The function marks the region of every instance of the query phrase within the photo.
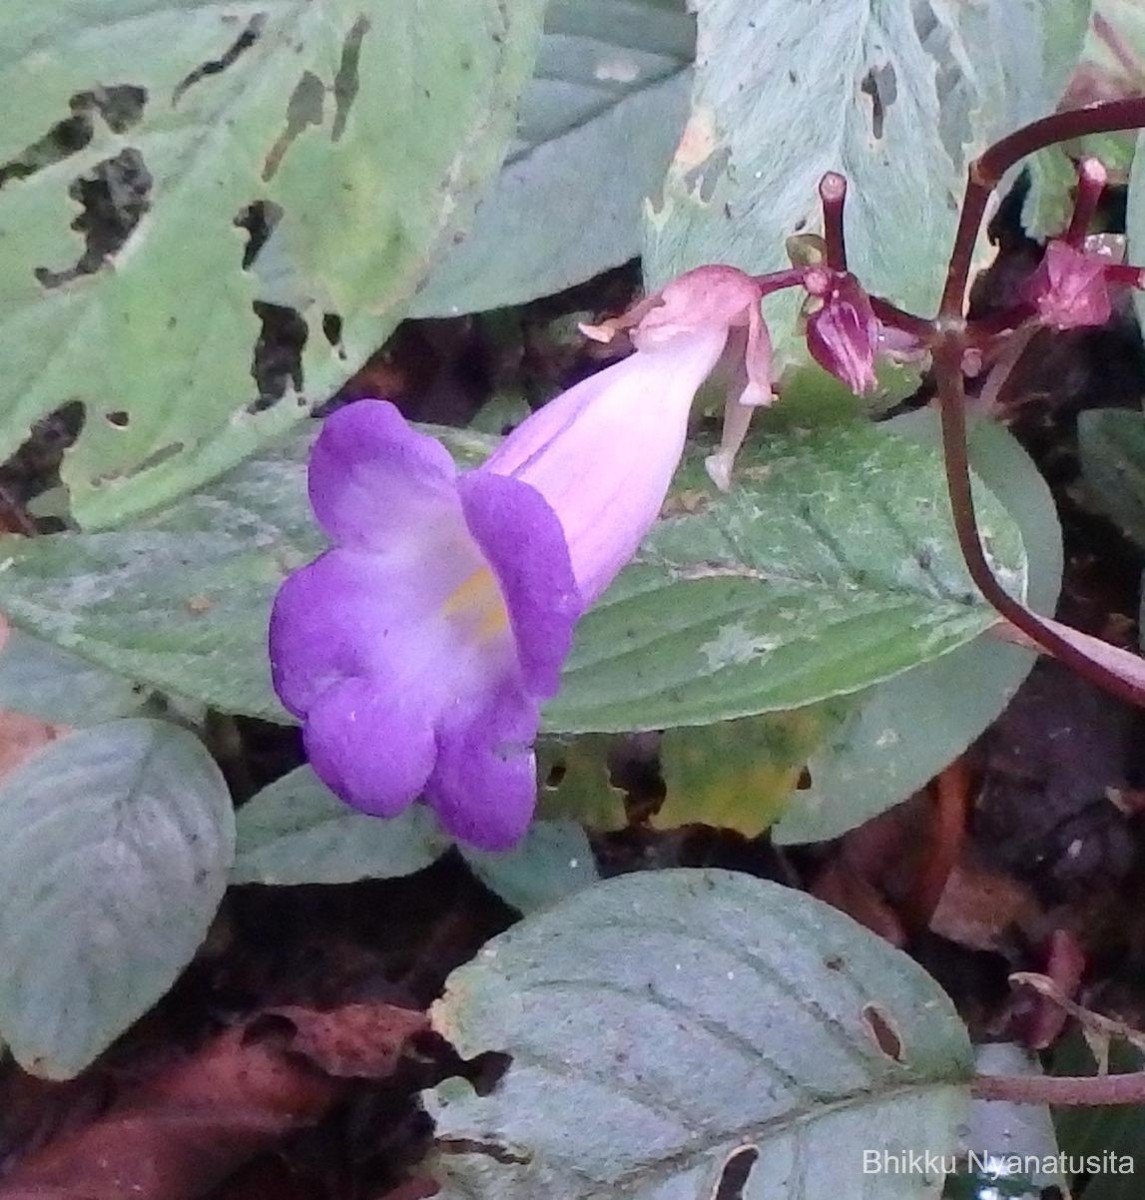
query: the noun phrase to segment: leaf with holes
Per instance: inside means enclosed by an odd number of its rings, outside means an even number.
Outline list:
[[[730,493],[717,493],[697,460],[686,464],[676,482],[680,489],[628,568],[580,623],[559,694],[545,709],[546,727],[557,732],[658,729],[796,708],[857,690],[951,651],[993,625],[997,616],[972,585],[955,542],[940,457],[875,427],[857,424],[770,437],[744,452]],[[1025,559],[1018,530],[999,502],[983,487],[978,517],[997,571],[1013,591],[1024,591]]]
[[[74,733],[49,745],[0,783],[0,886],[5,898],[0,914],[0,1032],[23,1068],[48,1078],[67,1078],[79,1072],[163,995],[195,953],[222,897],[235,842],[231,801],[218,767],[192,733],[172,725],[139,719],[112,722]]]
[[[1089,0],[988,0],[974,4],[951,4],[944,0],[886,4],[868,0],[830,0],[796,5],[786,0],[696,0],[699,33],[691,116],[664,185],[663,196],[646,221],[645,266],[652,285],[705,262],[727,262],[755,273],[787,267],[786,238],[821,229],[817,186],[825,171],[841,171],[850,182],[846,231],[851,267],[868,288],[920,313],[933,311],[940,292],[967,165],[993,139],[1054,108],[1079,49]],[[769,304],[779,345],[794,354],[794,296],[790,293]]]
[[[84,427],[62,466],[77,517],[86,528],[105,527],[187,490],[234,464],[330,394],[378,346],[403,314],[438,245],[469,218],[478,187],[500,162],[539,34],[541,0],[437,0],[430,6],[386,0],[276,0],[239,7],[207,1],[107,0],[80,8],[53,0],[12,0],[0,7],[0,95],[8,98],[0,140],[0,332],[10,352],[0,383],[0,459],[21,443],[35,420],[66,405],[83,405]]]
[[[841,698],[791,711],[774,713],[706,726],[666,730],[661,742],[660,759],[666,797],[651,821],[657,829],[699,823],[734,829],[749,837],[756,836],[778,819],[799,783],[809,756],[847,715],[851,706],[850,698]]]
[[[415,316],[442,316],[515,304],[562,290],[639,255],[643,203],[659,188],[686,117],[696,27],[682,0],[549,0],[535,75],[523,92],[517,136],[499,176],[481,202],[471,231],[434,271],[412,306]]]
[[[771,833],[781,843],[827,840],[838,836],[908,797],[951,762],[1002,712],[1036,660],[1032,651],[984,635],[948,654],[855,696],[850,713],[830,733],[808,762],[809,786],[797,793]],[[985,420],[971,425],[968,442],[972,467],[1019,525],[1028,558],[1028,602],[1040,613],[1054,612],[1062,573],[1062,542],[1054,499],[1033,461],[1006,429]],[[927,409],[889,421],[896,434],[935,448],[942,444],[937,414]]]
[[[942,1173],[864,1174],[864,1153],[906,1149],[952,1155],[974,1065],[967,1035],[947,997],[914,962],[840,913],[802,893],[723,870],[674,870],[630,875],[587,889],[492,940],[474,962],[454,972],[432,1014],[434,1025],[467,1058],[490,1050],[508,1056],[508,1070],[485,1096],[460,1079],[447,1081],[425,1097],[437,1137],[436,1173],[448,1200],[478,1195],[503,1200],[584,1200],[623,1195],[638,1200],[710,1200],[737,1158],[744,1200],[827,1200],[853,1194],[858,1177],[869,1200],[939,1195]]]
[[[613,785],[610,761],[615,739],[604,735],[586,734],[569,738],[541,737],[536,746],[538,769],[538,815],[558,821],[573,820],[596,831],[614,831],[625,827],[628,822],[623,788]]]

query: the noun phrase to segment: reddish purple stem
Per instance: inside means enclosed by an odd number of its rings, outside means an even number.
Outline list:
[[[1076,248],[1081,248],[1107,182],[1108,174],[1103,164],[1095,158],[1088,157],[1081,160],[1078,165],[1078,181],[1073,212],[1063,240]]]

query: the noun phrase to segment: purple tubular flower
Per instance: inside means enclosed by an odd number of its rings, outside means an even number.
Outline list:
[[[413,430],[387,401],[363,400],[338,411],[327,420],[309,461],[310,498],[317,519],[334,544],[332,549],[286,580],[277,596],[271,620],[270,653],[274,686],[285,706],[303,721],[307,754],[316,773],[347,802],[368,813],[390,817],[423,793],[452,835],[487,849],[512,845],[526,828],[535,802],[535,766],[531,748],[541,699],[554,693],[581,604],[559,518],[534,488],[509,478],[476,471],[461,476],[443,445]]]
[[[681,333],[666,342],[641,350],[561,394],[514,430],[480,470],[532,485],[560,516],[578,589],[586,606],[592,603],[633,555],[643,537],[657,517],[684,448],[688,414],[697,389],[717,363],[727,339],[727,326]]]
[[[667,292],[642,307],[658,315],[647,332],[633,320],[636,353],[573,387],[523,422],[480,468],[461,474],[443,445],[410,427],[390,402],[363,399],[329,416],[312,452],[308,474],[311,505],[333,548],[286,579],[276,598],[269,628],[273,684],[285,707],[303,722],[305,747],[314,770],[341,798],[366,813],[391,817],[422,796],[454,837],[489,850],[510,847],[526,829],[535,804],[534,742],[541,701],[555,693],[575,622],[629,560],[659,513],[684,446],[689,410],[696,391],[722,355],[733,325],[750,323],[743,311],[698,302],[689,322],[679,291],[669,304]],[[691,297],[706,298],[702,269]]]

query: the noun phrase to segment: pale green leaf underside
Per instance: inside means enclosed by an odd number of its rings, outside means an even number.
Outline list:
[[[406,307],[439,242],[468,219],[478,186],[500,162],[539,32],[541,0],[241,0],[95,0],[80,6],[55,0],[8,0],[0,9],[0,95],[7,100],[0,138],[0,336],[10,351],[0,383],[0,459],[22,442],[34,420],[74,400],[85,405],[86,425],[62,468],[81,524],[101,528],[178,495],[241,459],[332,391],[379,345]],[[85,244],[76,181],[102,174],[107,190],[134,195],[137,223],[121,246],[93,244],[79,274]],[[281,306],[268,319],[306,343],[294,372],[288,352],[269,395],[260,396],[251,367],[264,328],[255,301]],[[45,157],[44,140],[58,123],[75,118],[80,148],[57,162]],[[251,258],[252,205],[273,229],[257,257]]]
[[[0,783],[0,875],[5,893],[0,918],[0,1033],[23,1068],[49,1078],[67,1078],[79,1072],[163,995],[195,953],[222,897],[234,846],[234,817],[225,781],[206,749],[186,730],[160,722],[132,718],[78,731],[46,747]]]
[[[952,1154],[972,1064],[968,1039],[948,999],[913,961],[826,905],[793,890],[722,870],[676,870],[629,875],[584,891],[491,941],[475,962],[455,971],[433,1013],[435,1026],[465,1057],[492,1050],[510,1056],[508,1071],[485,1097],[457,1079],[426,1095],[441,1151],[435,1167],[449,1200],[479,1196],[484,1200],[595,1200],[622,1195],[637,1200],[711,1200],[729,1156],[747,1146],[760,1155],[742,1193],[744,1200],[825,1200],[857,1194],[856,1180],[867,1200],[939,1195],[942,1178],[862,1175],[862,1151],[896,1146]],[[881,1018],[898,1038],[897,1060],[877,1046],[870,1022]]]
[[[535,75],[522,94],[518,133],[500,173],[480,204],[471,230],[434,270],[413,303],[414,316],[442,316],[516,304],[563,290],[639,254],[643,200],[657,192],[686,118],[695,32],[682,0],[549,0]]]

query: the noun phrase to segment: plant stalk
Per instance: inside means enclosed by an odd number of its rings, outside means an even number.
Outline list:
[[[971,1083],[971,1094],[978,1099],[1025,1104],[1046,1104],[1065,1107],[1085,1107],[1145,1103],[1145,1071],[1111,1075],[1089,1076],[1009,1076],[977,1075]]]

